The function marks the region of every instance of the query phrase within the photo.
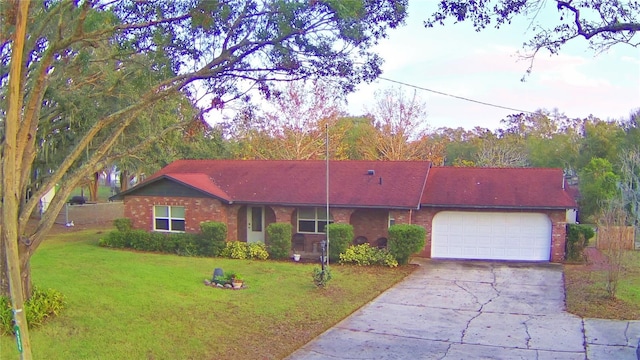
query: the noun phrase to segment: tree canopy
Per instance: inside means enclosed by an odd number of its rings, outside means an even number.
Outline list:
[[[17,179],[3,186],[0,195],[20,199],[16,212],[4,211],[2,219],[3,241],[19,242],[21,269],[28,271],[28,263],[72,191],[78,184],[115,161],[138,156],[162,139],[170,142],[177,129],[185,133],[202,119],[202,114],[243,96],[251,89],[258,89],[268,97],[274,83],[280,81],[334,77],[342,91],[352,91],[358,82],[374,80],[380,73],[381,58],[370,49],[388,30],[402,24],[406,16],[406,0],[360,0],[350,1],[266,0],[98,1],[49,0],[36,2],[1,2],[0,8],[0,114],[18,114],[0,122],[3,162],[12,165],[4,170],[16,174]],[[58,191],[35,229],[26,226],[43,193],[58,185]],[[28,6],[26,37],[16,33],[20,3]],[[12,58],[14,49],[24,49],[24,58]],[[9,93],[7,83],[16,81],[18,91]],[[2,279],[0,289],[7,293],[7,283]],[[30,187],[32,197],[23,196]],[[16,134],[4,131],[17,128]]]
[[[636,1],[606,0],[599,1],[589,0],[556,0],[552,1],[536,0],[439,0],[438,9],[425,22],[426,28],[444,24],[450,19],[456,23],[463,22],[471,22],[476,30],[480,31],[490,26],[498,28],[508,26],[516,17],[523,17],[530,22],[529,29],[532,35],[524,44],[525,49],[530,52],[532,58],[543,48],[554,54],[558,53],[567,42],[580,38],[586,40],[590,47],[597,52],[601,52],[616,44],[626,44],[637,47],[639,43],[636,32],[640,31],[640,3]],[[554,13],[556,18],[549,22]]]

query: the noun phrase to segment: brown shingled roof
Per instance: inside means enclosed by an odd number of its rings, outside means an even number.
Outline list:
[[[326,203],[326,161],[298,161],[288,160],[278,161],[256,160],[180,160],[172,163],[151,176],[147,181],[120,195],[130,194],[161,177],[174,179],[181,183],[229,202],[244,203],[294,205],[321,205]],[[329,170],[330,174],[330,205],[341,207],[418,208],[430,166],[430,161],[402,161],[392,162],[370,161],[331,161]]]
[[[577,207],[576,202],[566,188],[562,169],[536,168],[479,168],[457,167],[434,167],[430,171],[426,187],[421,200],[422,206],[431,207],[505,208],[538,208],[542,209],[571,208]]]

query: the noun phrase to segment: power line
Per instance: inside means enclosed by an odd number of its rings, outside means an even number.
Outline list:
[[[434,93],[441,95],[450,97],[465,101],[471,102],[487,106],[520,112],[531,114],[535,113],[530,111],[508,107],[481,101],[467,98],[451,94],[446,93],[439,91],[426,88],[387,78],[383,77],[378,77],[379,79],[398,84],[405,86],[411,87],[417,89]]]

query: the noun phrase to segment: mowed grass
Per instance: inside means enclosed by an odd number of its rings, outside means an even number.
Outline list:
[[[620,276],[616,295],[616,299],[610,299],[606,290],[606,283],[607,275],[605,270],[593,270],[584,265],[565,265],[565,277],[566,299],[568,311],[583,317],[628,320],[640,320],[640,252],[635,251],[626,253],[624,269]]]
[[[56,235],[48,238],[32,258],[33,281],[37,286],[57,289],[66,296],[66,308],[60,316],[31,331],[31,338],[34,358],[41,359],[278,359],[286,356],[366,303],[410,273],[415,268],[408,266],[394,269],[357,267],[335,265],[331,267],[334,277],[326,289],[317,289],[312,281],[311,272],[317,265],[270,261],[247,261],[213,258],[193,258],[115,250],[97,247],[97,240],[105,234],[92,230]],[[203,279],[210,278],[215,267],[242,274],[249,288],[242,290],[226,290],[203,286]],[[0,358],[18,358],[14,337],[4,336],[0,338]]]

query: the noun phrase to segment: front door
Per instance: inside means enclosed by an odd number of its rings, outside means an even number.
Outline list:
[[[247,206],[247,242],[250,243],[256,242],[260,242],[264,243],[265,239],[264,222],[264,207],[260,206]]]

